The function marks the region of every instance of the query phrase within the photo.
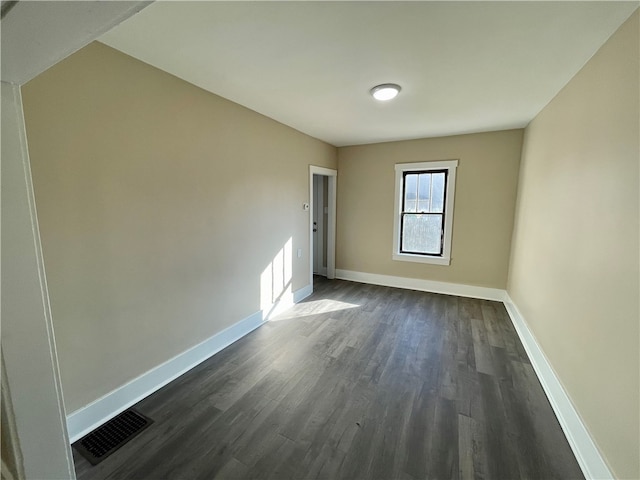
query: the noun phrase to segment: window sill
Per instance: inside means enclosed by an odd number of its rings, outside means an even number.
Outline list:
[[[441,265],[450,265],[450,257],[432,257],[419,255],[407,254],[400,254],[394,253],[392,257],[394,259],[392,260],[401,261]]]

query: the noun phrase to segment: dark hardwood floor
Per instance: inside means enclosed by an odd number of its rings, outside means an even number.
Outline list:
[[[118,479],[473,479],[569,479],[584,478],[504,308],[501,303],[346,282],[317,279],[314,294],[275,321],[266,324],[139,403],[136,408],[156,423],[94,468],[74,451],[79,480]]]

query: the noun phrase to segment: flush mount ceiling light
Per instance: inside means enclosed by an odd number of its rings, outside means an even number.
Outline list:
[[[389,83],[385,84],[378,85],[374,87],[370,90],[371,95],[377,100],[382,101],[387,101],[392,99],[397,96],[401,89],[400,85],[394,84]]]

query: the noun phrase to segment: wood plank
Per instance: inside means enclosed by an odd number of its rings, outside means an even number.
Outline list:
[[[473,341],[473,347],[475,358],[476,370],[477,372],[489,375],[495,375],[493,364],[493,359],[491,353],[491,349],[487,337],[484,321],[481,319],[472,319],[471,321]]]
[[[472,418],[465,415],[458,415],[458,478],[463,479],[471,479],[475,477],[474,463],[473,424],[475,423]]]
[[[505,347],[501,328],[500,327],[499,320],[494,307],[494,302],[484,301],[481,306],[482,316],[485,326],[489,345],[496,347]]]

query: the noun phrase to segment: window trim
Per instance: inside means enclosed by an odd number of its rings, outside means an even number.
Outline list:
[[[394,230],[392,260],[404,261],[442,265],[450,265],[454,206],[456,169],[458,164],[458,160],[446,160],[412,163],[401,163],[395,164],[395,194],[394,217]],[[406,173],[420,171],[420,172],[439,171],[446,170],[444,217],[444,228],[442,250],[441,255],[410,253],[401,253],[401,226],[404,189],[404,177]]]

